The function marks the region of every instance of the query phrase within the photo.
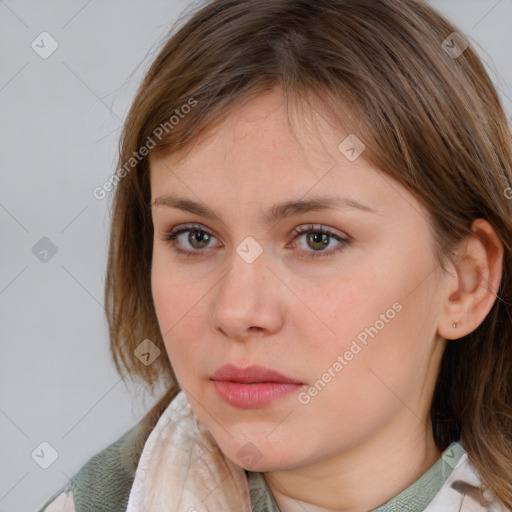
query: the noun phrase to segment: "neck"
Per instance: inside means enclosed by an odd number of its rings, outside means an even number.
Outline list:
[[[377,439],[373,438],[363,444],[316,463],[291,470],[264,473],[265,479],[278,505],[281,512],[293,512],[299,509],[308,512],[365,512],[375,509],[390,500],[413,483],[439,459],[442,453],[435,445],[430,422],[426,427],[413,416],[405,419],[407,426],[405,430],[394,425],[382,430]],[[403,432],[409,432],[404,438]]]

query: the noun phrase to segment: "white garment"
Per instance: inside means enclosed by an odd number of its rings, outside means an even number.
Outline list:
[[[482,502],[480,491],[481,483],[477,474],[470,462],[467,453],[464,453],[455,467],[441,488],[423,512],[511,512],[503,505],[492,501],[486,492],[483,493],[484,502]]]
[[[202,425],[198,423],[184,392],[180,391],[162,415],[146,441],[136,472],[133,486],[130,493],[127,512],[251,512],[251,507],[247,479],[244,469],[234,464],[224,456],[209,432]]]

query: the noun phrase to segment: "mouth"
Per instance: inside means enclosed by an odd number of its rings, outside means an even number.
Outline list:
[[[224,401],[235,408],[250,409],[255,409],[263,407],[301,388],[304,383],[299,380],[289,377],[270,369],[259,366],[252,366],[242,369],[232,365],[225,365],[218,369],[211,378],[218,394]]]

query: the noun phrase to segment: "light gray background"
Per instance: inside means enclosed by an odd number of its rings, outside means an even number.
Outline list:
[[[156,399],[137,389],[126,388],[111,364],[102,302],[109,220],[109,200],[95,200],[91,191],[105,182],[115,170],[117,143],[120,129],[140,79],[170,27],[192,3],[184,0],[30,1],[0,0],[0,157],[1,161],[0,216],[2,244],[0,264],[0,512],[32,511],[69,479],[90,457],[115,440],[137,422]],[[448,15],[472,40],[491,73],[510,116],[512,109],[512,0],[437,0],[430,3]],[[47,60],[40,57],[30,45],[43,30],[51,34],[60,46]],[[58,457],[48,469],[42,469],[30,455],[45,440],[58,452]],[[42,263],[31,250],[42,237],[48,237],[57,248],[57,254]]]

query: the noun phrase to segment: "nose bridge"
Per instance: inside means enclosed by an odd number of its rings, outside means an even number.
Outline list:
[[[267,277],[268,269],[266,268],[267,262],[260,244],[256,248],[255,241],[247,240],[243,240],[235,249],[230,259],[230,268],[222,282],[220,288],[220,294],[225,296],[226,299],[236,299],[243,302],[247,300],[254,302],[258,294],[263,291],[262,285]],[[235,294],[234,298],[231,294]]]
[[[217,290],[214,301],[211,321],[214,328],[220,329],[232,337],[244,337],[244,332],[253,327],[269,330],[275,329],[279,314],[276,310],[276,304],[270,299],[268,281],[273,276],[267,268],[268,262],[260,245],[259,251],[253,240],[245,240],[234,249],[230,259],[230,268],[221,281]],[[254,251],[258,250],[259,254]]]

